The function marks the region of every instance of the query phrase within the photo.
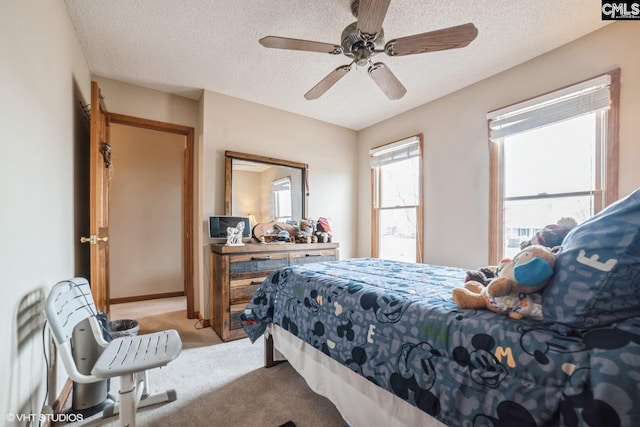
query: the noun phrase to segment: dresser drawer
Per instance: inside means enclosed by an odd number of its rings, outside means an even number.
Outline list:
[[[290,255],[291,265],[297,265],[317,262],[332,261],[336,260],[336,250],[307,250],[309,251],[293,252]]]
[[[233,280],[230,281],[229,299],[231,304],[247,303],[251,297],[259,287],[266,277],[267,276],[259,276],[261,277],[243,279]]]
[[[246,307],[246,303],[239,304],[235,304],[230,306],[230,312],[229,329],[233,330],[236,329],[241,329],[242,326],[240,317]]]
[[[229,271],[232,280],[235,279],[258,277],[263,273],[267,273],[289,265],[289,253],[273,253],[271,254],[235,255],[230,257]]]
[[[210,256],[209,318],[213,329],[220,338],[225,342],[246,337],[240,318],[248,303],[264,281],[272,272],[289,266],[338,259],[338,243],[297,244],[285,243],[283,244],[249,244],[242,246],[233,246],[213,244]]]

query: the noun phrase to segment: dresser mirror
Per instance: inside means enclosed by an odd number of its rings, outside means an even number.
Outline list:
[[[307,218],[308,198],[307,184],[308,164],[231,151],[225,151],[225,215],[249,217],[252,224],[275,221],[282,222]]]

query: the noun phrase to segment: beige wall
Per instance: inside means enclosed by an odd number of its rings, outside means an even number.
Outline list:
[[[262,201],[260,197],[255,197],[256,194],[261,194],[255,190],[260,189],[260,173],[245,171],[233,171],[233,179],[232,190],[234,194],[234,201],[232,214],[238,216],[245,216],[248,214],[255,214],[257,222],[268,221],[261,218],[261,211]]]
[[[228,96],[206,91],[199,102],[99,77],[94,77],[101,87],[107,108],[111,112],[195,127],[196,144],[195,163],[195,252],[194,281],[196,308],[204,318],[208,318],[208,258],[210,241],[206,222],[209,216],[224,213],[224,150],[231,150],[308,163],[310,167],[310,216],[314,218],[321,216],[333,218],[335,239],[341,243],[341,258],[352,257],[356,246],[356,172],[353,166],[356,161],[356,132],[351,130]]]
[[[357,204],[356,141],[356,132],[351,130],[272,108],[205,90],[202,105],[203,122],[202,193],[202,213],[205,220],[211,215],[224,214],[224,151],[230,150],[300,162],[309,164],[310,178],[309,217],[314,218],[321,216],[332,218],[335,241],[340,242],[340,258],[354,257],[356,250]],[[205,236],[203,251],[208,257],[209,239]],[[208,314],[208,305],[202,305],[200,311]],[[209,281],[205,279],[205,290]]]
[[[42,337],[39,330],[21,352],[17,354],[16,333],[16,314],[20,300],[31,291],[41,289],[46,292],[58,281],[73,277],[74,271],[74,193],[74,147],[84,121],[78,102],[90,102],[90,75],[63,1],[13,0],[0,2],[0,290],[0,416],[1,424],[8,413],[19,413],[21,406],[39,414],[45,391],[45,364],[42,354]],[[60,377],[52,392],[55,396],[64,380],[63,371],[59,369]],[[35,393],[31,401],[26,400],[31,392]]]
[[[193,235],[195,236],[193,252],[194,256],[194,289],[195,307],[197,311],[202,295],[200,289],[203,282],[203,273],[204,269],[202,253],[202,227],[200,211],[197,207],[202,203],[200,197],[202,189],[200,179],[201,165],[202,139],[198,136],[202,133],[201,122],[200,102],[182,97],[144,88],[97,76],[91,78],[98,83],[105,98],[105,103],[109,112],[147,119],[193,127],[194,131],[194,216],[193,220],[194,226]]]
[[[621,22],[612,24],[560,48],[469,87],[358,132],[359,204],[358,255],[368,255],[370,250],[370,217],[367,213],[370,205],[370,183],[367,151],[372,147],[417,133],[424,132],[425,222],[425,262],[472,268],[486,265],[488,261],[488,199],[489,181],[487,129],[486,114],[490,111],[596,76],[617,67],[621,68],[620,165],[620,196],[628,194],[640,185],[640,120],[640,55],[628,45],[630,40],[640,40],[640,26],[633,22]],[[543,169],[532,160],[532,173],[544,173]]]
[[[113,173],[111,183],[109,215],[110,219],[109,241],[110,247],[110,299],[184,291],[183,259],[182,194],[184,164],[185,136],[124,125],[112,124],[110,135]]]

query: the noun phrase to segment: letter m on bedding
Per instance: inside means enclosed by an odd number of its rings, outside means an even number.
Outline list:
[[[516,365],[515,360],[512,354],[512,351],[510,347],[503,348],[502,346],[497,346],[495,352],[495,356],[501,364],[502,363],[502,357],[506,357],[507,361],[506,362],[507,366],[511,368],[515,368]]]

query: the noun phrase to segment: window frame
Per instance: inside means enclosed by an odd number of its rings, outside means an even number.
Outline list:
[[[416,208],[416,263],[422,263],[423,261],[424,200],[423,143],[423,134],[420,133],[372,148],[372,150],[378,150],[407,139],[414,138],[418,139],[419,152],[418,159],[418,205],[407,205],[382,208],[378,205],[381,196],[379,183],[380,181],[380,167],[370,167],[371,179],[371,256],[375,258],[379,257],[379,235],[380,213],[383,210],[390,210],[402,208]]]
[[[292,219],[292,193],[291,189],[292,185],[292,181],[290,176],[284,176],[286,177],[279,178],[272,181],[271,186],[273,209],[274,217],[275,221],[284,222],[283,220]],[[288,193],[289,197],[289,215],[283,215],[281,203],[282,193]],[[286,190],[280,189],[278,187],[286,187]]]
[[[619,139],[620,68],[599,75],[609,75],[611,79],[609,89],[611,104],[606,113],[606,129],[600,129],[599,132],[604,138],[605,150],[606,159],[604,164],[605,172],[605,177],[602,189],[602,198],[596,198],[594,209],[595,213],[618,199]],[[502,252],[504,245],[504,220],[503,216],[504,208],[504,139],[493,141],[489,138],[489,172],[490,176],[489,201],[489,245],[488,252],[490,265],[497,265],[502,257]],[[546,93],[540,96],[551,94],[574,85],[572,84]],[[487,123],[488,134],[490,131],[490,119]],[[527,100],[512,104],[517,105],[539,96]],[[575,84],[579,84],[592,79],[587,79]]]

